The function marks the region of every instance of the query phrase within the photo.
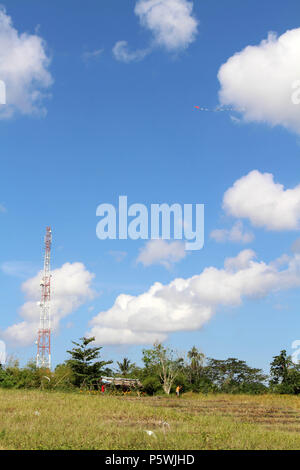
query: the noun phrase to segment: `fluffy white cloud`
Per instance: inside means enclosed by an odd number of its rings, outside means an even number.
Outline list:
[[[244,269],[246,269],[251,261],[252,260],[256,258],[256,255],[254,251],[250,249],[247,249],[242,251],[235,257],[226,258],[224,262],[224,266],[226,270],[231,271],[236,271]]]
[[[52,271],[51,318],[52,328],[53,332],[58,330],[61,319],[67,316],[87,301],[93,298],[94,294],[91,288],[91,282],[94,275],[88,271],[82,263],[66,263],[60,268]],[[23,305],[20,310],[20,315],[24,320],[9,327],[2,333],[4,339],[21,345],[32,344],[36,338],[39,325],[40,308],[38,302],[40,299],[40,281],[43,273],[39,274],[23,283],[22,289],[28,300]]]
[[[238,218],[248,218],[254,226],[260,227],[264,227],[270,230],[294,230],[299,229],[300,223],[300,184],[292,189],[285,189],[283,185],[275,182],[272,174],[264,173],[255,170],[236,181],[232,187],[228,189],[224,195],[223,202],[223,207],[226,212],[231,215]]]
[[[36,34],[20,33],[13,27],[11,18],[6,13],[4,8],[0,6],[0,79],[6,84],[6,105],[0,106],[0,118],[6,118],[10,117],[17,111],[23,114],[29,114],[45,112],[42,103],[44,96],[42,90],[48,88],[52,83],[52,78],[48,70],[50,60],[46,53],[44,40]]]
[[[252,242],[254,238],[254,234],[248,231],[244,231],[243,223],[241,221],[237,221],[234,225],[230,230],[224,229],[216,229],[211,232],[210,237],[214,239],[217,242],[225,242],[227,241],[239,243],[248,243]]]
[[[228,306],[239,306],[245,298],[253,298],[264,297],[272,292],[300,286],[300,255],[296,255],[288,261],[286,266],[281,270],[273,263],[268,264],[254,260],[255,254],[252,250],[244,250],[235,258],[226,259],[223,269],[208,267],[200,274],[187,279],[177,278],[168,285],[163,285],[157,282],[146,292],[137,296],[120,294],[111,309],[99,313],[91,322],[91,329],[88,334],[95,336],[98,344],[141,344],[164,340],[169,333],[184,330],[195,330],[199,329],[208,322],[218,309]]]
[[[195,39],[197,32],[197,21],[192,14],[193,7],[193,3],[187,0],[139,0],[135,7],[135,13],[140,19],[141,25],[148,29],[152,32],[155,44],[163,47],[169,51],[176,51],[188,47]]]
[[[140,251],[140,252],[136,262],[141,263],[145,266],[149,266],[155,264],[160,264],[169,269],[174,263],[179,261],[186,256],[185,248],[185,244],[179,241],[169,242],[160,239],[158,240],[152,240],[148,241],[144,247]]]
[[[246,121],[266,122],[273,126],[281,125],[299,133],[300,129],[300,92],[300,63],[299,59],[300,41],[300,27],[286,32],[278,37],[273,33],[269,34],[268,38],[256,46],[248,46],[240,52],[230,57],[226,63],[221,66],[218,75],[221,86],[219,95],[221,104],[233,106],[241,111]]]
[[[128,63],[134,61],[142,60],[155,47],[161,47],[170,52],[180,51],[188,47],[196,39],[198,22],[192,13],[193,7],[193,2],[186,0],[138,0],[135,7],[134,12],[139,18],[141,25],[152,33],[152,42],[151,47],[145,49],[133,51],[129,51],[127,41],[118,41],[113,48],[113,53],[116,59]]]

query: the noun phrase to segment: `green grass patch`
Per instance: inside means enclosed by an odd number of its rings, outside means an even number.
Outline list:
[[[147,449],[151,450],[206,449],[300,449],[300,398],[293,396],[266,395],[260,396],[236,395],[209,395],[187,394],[179,399],[175,397],[119,397],[70,393],[14,390],[0,390],[0,449],[53,449],[130,450]],[[151,436],[145,431],[153,431]]]

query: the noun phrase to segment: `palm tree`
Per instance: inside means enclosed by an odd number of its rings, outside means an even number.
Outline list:
[[[187,353],[188,358],[190,359],[190,366],[193,371],[195,371],[202,367],[204,362],[205,355],[194,346],[193,346],[191,350]]]
[[[131,369],[132,369],[133,365],[129,359],[125,357],[122,362],[117,362],[119,368],[118,371],[122,374],[120,375],[125,376],[130,373]]]

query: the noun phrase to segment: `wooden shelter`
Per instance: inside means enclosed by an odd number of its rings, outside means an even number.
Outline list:
[[[101,385],[108,386],[116,387],[124,389],[137,389],[142,388],[142,386],[141,382],[137,379],[128,378],[122,377],[101,377],[100,381]]]

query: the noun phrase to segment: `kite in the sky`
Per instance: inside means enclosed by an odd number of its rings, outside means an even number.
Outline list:
[[[214,108],[211,108],[196,106],[193,107],[201,111],[219,112],[230,111],[235,111],[240,112],[244,110],[243,108],[238,109],[230,106],[221,105],[223,106],[218,106]]]

